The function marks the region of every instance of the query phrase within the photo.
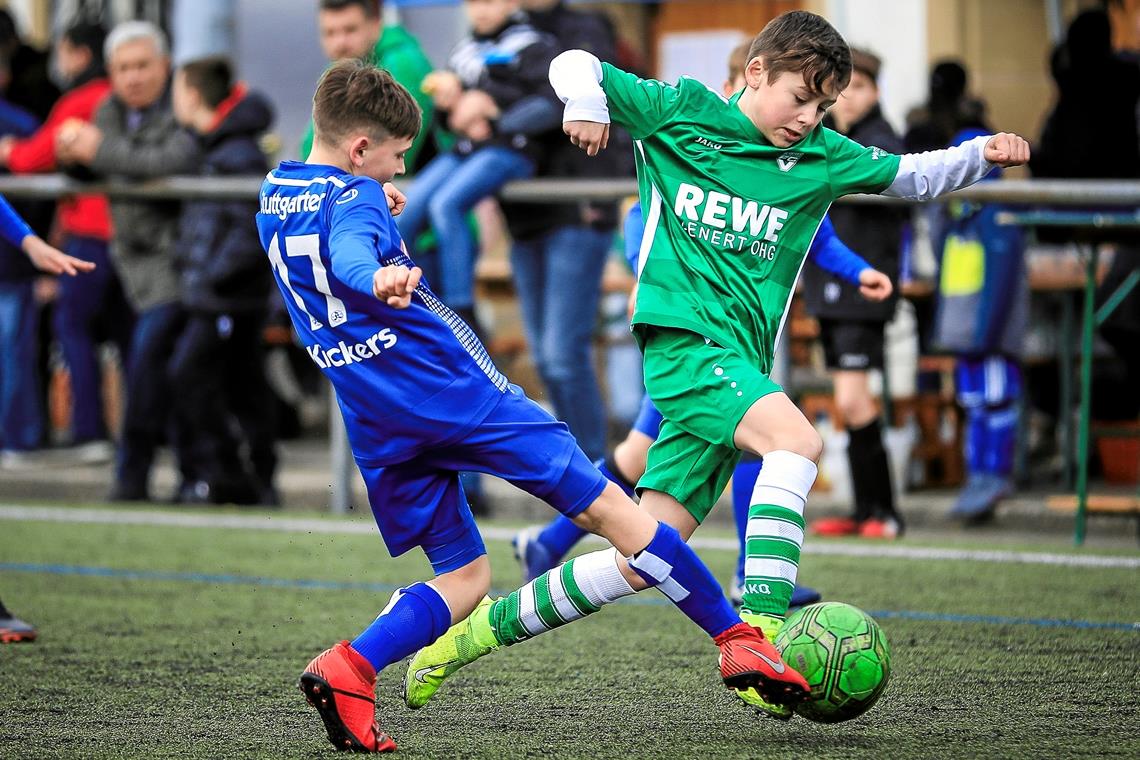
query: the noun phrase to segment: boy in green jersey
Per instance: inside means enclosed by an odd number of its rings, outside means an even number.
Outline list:
[[[646,390],[664,417],[639,486],[642,508],[689,537],[720,496],[743,450],[765,457],[754,488],[749,515],[742,616],[771,638],[781,625],[796,578],[804,533],[804,509],[823,444],[815,429],[768,374],[791,296],[811,241],[831,202],[842,195],[867,191],[923,201],[981,180],[995,165],[1014,166],[1028,161],[1028,143],[1011,133],[982,137],[952,149],[901,156],[861,146],[819,124],[850,79],[852,67],[849,48],[837,31],[818,15],[797,11],[775,18],[752,42],[745,71],[746,87],[728,100],[695,80],[683,78],[675,85],[638,78],[577,49],[553,60],[549,79],[565,103],[564,132],[591,156],[606,147],[611,119],[627,128],[635,140],[640,199],[647,219],[638,266],[638,293],[632,328],[644,355]],[[409,706],[425,703],[447,675],[478,656],[570,621],[520,620],[518,611],[545,597],[560,570],[556,568],[501,600],[480,606],[472,616],[413,659],[404,687]],[[864,285],[875,286],[882,273],[866,270]]]

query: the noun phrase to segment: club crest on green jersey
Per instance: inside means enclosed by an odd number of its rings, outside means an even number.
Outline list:
[[[790,171],[798,162],[804,154],[801,152],[786,152],[777,157],[776,161],[781,171],[786,172]]]

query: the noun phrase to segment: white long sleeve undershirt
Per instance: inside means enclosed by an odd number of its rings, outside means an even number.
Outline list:
[[[883,195],[924,201],[973,184],[985,177],[995,166],[984,158],[985,146],[992,137],[988,135],[977,137],[954,147],[930,152],[905,154],[901,156],[898,172],[892,184],[882,191]]]

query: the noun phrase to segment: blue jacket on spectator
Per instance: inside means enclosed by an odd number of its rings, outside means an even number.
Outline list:
[[[1024,244],[1021,229],[1014,225],[999,225],[996,218],[1002,207],[995,204],[980,205],[950,201],[944,228],[941,232],[939,294],[934,343],[939,349],[966,356],[1004,355],[1011,358],[1019,358],[1022,352],[1028,317],[1028,284],[1024,258]],[[986,133],[979,129],[966,129],[959,133],[950,144],[956,145]],[[1000,170],[995,169],[986,179],[996,179]]]
[[[179,242],[175,249],[183,303],[189,310],[220,313],[265,310],[271,283],[271,275],[253,223],[257,208],[256,201],[229,201],[203,200],[184,203]],[[270,168],[257,140],[270,126],[273,120],[272,107],[262,95],[248,92],[240,84],[219,107],[220,122],[214,130],[199,137],[204,157],[199,174],[209,176],[265,174]]]

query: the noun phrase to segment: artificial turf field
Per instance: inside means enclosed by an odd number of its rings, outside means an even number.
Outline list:
[[[809,552],[800,577],[826,594],[876,613],[891,643],[894,675],[881,701],[858,721],[835,725],[757,719],[718,684],[715,649],[702,633],[655,594],[620,603],[576,624],[484,659],[453,677],[429,706],[415,713],[404,708],[397,692],[402,667],[381,674],[378,701],[382,725],[396,738],[403,757],[809,757],[813,758],[1140,757],[1140,566],[1137,552],[1115,551],[1126,560],[1115,567],[903,557],[871,558]],[[355,635],[381,609],[394,585],[425,576],[426,562],[416,555],[391,560],[376,535],[327,533],[318,527],[346,525],[332,517],[294,531],[39,521],[29,518],[0,520],[0,599],[41,629],[39,642],[0,647],[0,758],[103,757],[310,757],[332,753],[318,718],[296,689],[296,678],[309,658],[338,639]],[[503,540],[489,540],[495,588],[506,591],[518,585],[517,568]],[[700,549],[721,580],[728,580],[735,558],[731,550]],[[958,534],[939,543],[946,549],[992,549],[990,542]],[[1089,556],[1057,542],[1001,548]],[[908,538],[906,548],[931,546]]]

